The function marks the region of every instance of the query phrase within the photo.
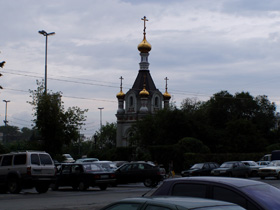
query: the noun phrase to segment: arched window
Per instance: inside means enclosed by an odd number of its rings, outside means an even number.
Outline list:
[[[129,102],[129,106],[132,107],[134,103],[133,101],[133,97],[131,96],[130,95]]]
[[[159,98],[157,97],[155,97],[155,102],[154,100],[155,107],[158,107],[159,105]]]

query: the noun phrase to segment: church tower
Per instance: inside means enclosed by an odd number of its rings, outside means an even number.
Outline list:
[[[146,36],[146,21],[149,21],[145,17],[141,19],[144,21],[143,40],[138,46],[140,53],[141,60],[139,64],[140,68],[139,72],[133,85],[131,89],[125,94],[122,90],[122,83],[123,77],[120,78],[121,82],[120,88],[120,92],[116,96],[118,100],[118,108],[116,116],[117,118],[117,147],[122,147],[129,146],[130,128],[132,124],[139,120],[147,115],[154,114],[161,109],[169,107],[169,101],[171,97],[167,90],[167,78],[165,78],[166,82],[166,89],[163,95],[156,87],[150,73],[149,68],[149,64],[148,60],[149,54],[152,48],[151,44],[147,41]]]

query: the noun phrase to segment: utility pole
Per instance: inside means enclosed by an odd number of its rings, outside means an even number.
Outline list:
[[[2,101],[6,103],[5,106],[5,118],[4,122],[5,126],[5,130],[3,134],[3,142],[6,142],[7,138],[6,140],[7,132],[7,127],[6,127],[8,122],[7,117],[7,106],[8,102],[11,102],[8,100],[4,100]]]
[[[4,123],[6,128],[8,122],[7,117],[7,103],[11,101],[8,100],[4,100],[2,101],[6,103],[5,108],[5,118]]]

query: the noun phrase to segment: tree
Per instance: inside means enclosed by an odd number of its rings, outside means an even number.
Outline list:
[[[117,127],[116,123],[110,123],[106,122],[106,125],[102,126],[100,130],[96,132],[92,139],[95,145],[95,148],[104,149],[110,149],[115,147],[116,145],[116,133]]]
[[[79,131],[82,127],[86,118],[84,115],[87,110],[82,110],[77,107],[69,107],[66,111],[63,105],[62,99],[62,95],[60,92],[54,93],[51,92],[45,93],[43,83],[37,81],[38,86],[37,90],[30,90],[32,101],[27,103],[33,105],[35,127],[39,132],[41,136],[42,144],[43,149],[45,150],[53,156],[61,154],[63,145],[67,145],[71,142],[76,142],[79,138]]]

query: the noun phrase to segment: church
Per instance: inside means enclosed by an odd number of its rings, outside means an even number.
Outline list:
[[[149,21],[145,17],[141,19],[144,21],[143,40],[138,46],[140,53],[141,60],[139,64],[140,70],[139,68],[138,74],[131,89],[130,88],[126,94],[122,90],[122,83],[123,77],[120,78],[121,82],[120,88],[120,92],[116,96],[118,100],[118,109],[116,114],[117,120],[117,136],[116,147],[125,147],[129,146],[129,138],[131,134],[130,128],[132,124],[139,120],[148,115],[154,114],[158,111],[169,107],[169,103],[171,96],[167,91],[167,78],[165,78],[166,82],[165,93],[163,94],[157,89],[155,84],[150,73],[148,60],[149,54],[152,48],[151,44],[147,41],[146,36],[146,21]]]

